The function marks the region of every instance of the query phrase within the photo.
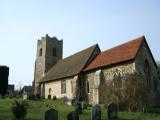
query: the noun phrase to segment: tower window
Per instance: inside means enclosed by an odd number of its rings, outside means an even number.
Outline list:
[[[56,48],[53,48],[52,51],[52,55],[55,56],[56,56],[56,51],[57,53]]]
[[[62,94],[66,93],[66,81],[61,81],[61,92]]]
[[[42,56],[42,48],[40,48],[39,55],[40,56]]]

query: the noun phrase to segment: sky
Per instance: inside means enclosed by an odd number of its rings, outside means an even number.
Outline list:
[[[101,50],[103,51],[143,35],[145,35],[150,48],[156,61],[160,61],[160,0],[24,0],[1,0],[0,5],[0,65],[6,65],[10,67],[9,82],[11,84],[15,84],[16,88],[22,87],[25,85],[31,85],[34,78],[34,66],[36,57],[37,41],[39,39],[47,34],[52,37],[55,36],[59,39],[63,39],[63,57],[66,57],[77,52],[97,43],[98,43]]]

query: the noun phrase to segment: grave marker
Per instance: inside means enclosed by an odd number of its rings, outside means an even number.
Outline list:
[[[45,120],[58,120],[58,111],[52,108],[48,110],[45,112]]]

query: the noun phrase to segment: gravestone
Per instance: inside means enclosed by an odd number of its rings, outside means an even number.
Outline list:
[[[68,100],[68,99],[65,95],[63,98],[63,103],[66,104],[67,104]]]
[[[25,90],[23,93],[23,100],[26,100],[28,97],[27,92]]]
[[[51,99],[51,95],[49,93],[48,98],[49,99]]]
[[[52,108],[48,110],[45,112],[45,120],[58,120],[58,111]]]
[[[23,94],[23,100],[26,100],[28,96],[26,95],[28,94]]]
[[[80,114],[82,114],[82,108],[81,103],[77,100],[75,100],[74,105],[74,111],[76,111]]]
[[[93,106],[92,109],[92,117],[91,115],[92,120],[101,120],[101,107],[97,104]]]
[[[118,119],[118,107],[115,103],[111,103],[108,107],[108,119],[110,120],[114,120]]]
[[[68,112],[67,119],[68,120],[79,120],[79,113],[77,111],[73,111],[69,113]]]
[[[82,100],[81,105],[82,110],[87,109],[87,104],[84,100],[83,102]]]

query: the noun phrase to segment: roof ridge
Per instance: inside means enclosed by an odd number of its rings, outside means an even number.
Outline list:
[[[42,82],[52,80],[60,79],[66,77],[75,75],[81,72],[84,68],[84,67],[88,61],[91,54],[93,54],[93,52],[95,49],[97,45],[96,43],[95,45],[93,45],[87,48],[76,53],[65,58],[58,61],[47,73],[43,76],[39,82]]]
[[[79,51],[68,56],[60,60],[63,60],[68,58],[72,56],[82,52],[93,47],[96,47],[98,44],[97,43],[93,45]]]
[[[101,52],[101,53],[114,49],[125,45],[135,41],[139,41],[143,39],[144,41],[145,37],[144,35],[139,37],[138,37],[134,39],[132,39],[124,43],[120,44],[108,49]]]
[[[143,36],[139,36],[141,37],[136,38],[124,43],[117,46],[101,52],[85,69],[84,71],[95,69],[99,67],[102,67],[114,64],[121,62],[132,60],[135,58],[138,51],[141,46],[141,44],[145,41],[145,37]]]

